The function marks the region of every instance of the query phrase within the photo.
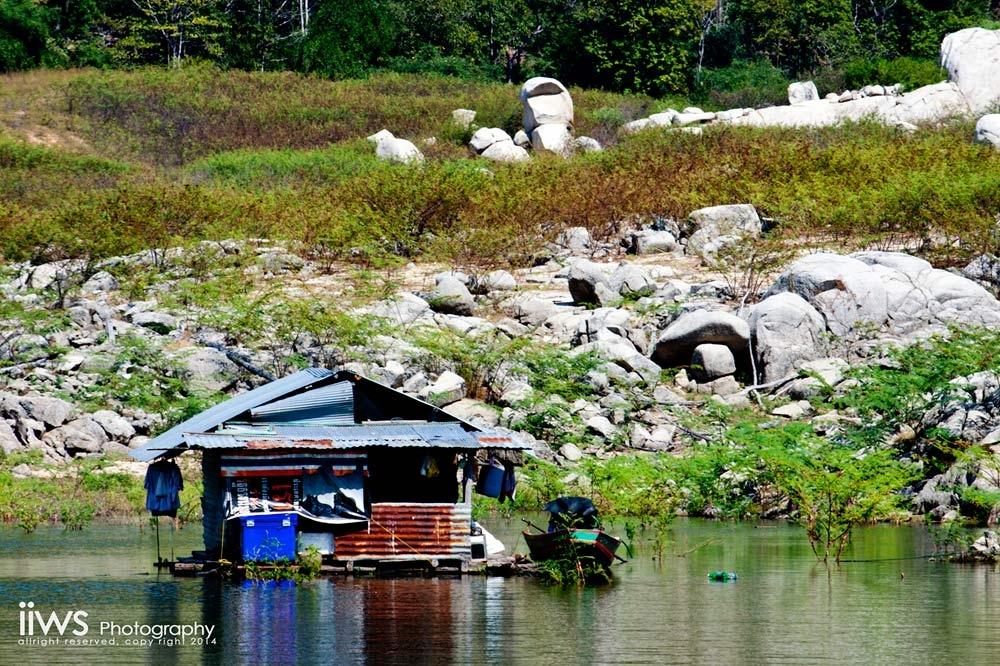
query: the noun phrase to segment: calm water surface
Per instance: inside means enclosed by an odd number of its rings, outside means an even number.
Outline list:
[[[255,585],[171,577],[154,571],[155,541],[147,528],[93,525],[81,534],[46,528],[28,536],[13,528],[0,528],[0,664],[264,664],[269,663],[548,664],[1000,664],[1000,574],[989,567],[960,566],[917,559],[848,563],[830,571],[815,563],[797,528],[781,525],[726,524],[687,520],[674,523],[662,552],[649,538],[641,543],[632,562],[616,566],[616,583],[599,589],[550,589],[530,580],[489,578],[376,580],[333,578],[297,585]],[[100,622],[166,624],[203,623],[215,626],[215,645],[81,647],[18,645],[18,602],[31,600],[44,612],[85,609],[93,638]],[[927,532],[921,527],[877,527],[860,532],[850,557],[860,559],[906,558],[932,552]],[[525,550],[514,523],[486,522],[509,545]],[[176,535],[176,552],[183,554],[198,546],[199,533],[190,528]],[[739,572],[736,583],[709,583],[705,573],[719,569]]]

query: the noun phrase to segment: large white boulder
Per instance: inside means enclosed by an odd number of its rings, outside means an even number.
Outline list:
[[[460,108],[452,111],[452,121],[458,126],[466,129],[472,126],[475,120],[476,114],[475,110]]]
[[[734,374],[736,370],[736,363],[732,351],[725,345],[706,343],[697,346],[693,352],[691,362],[691,375],[696,381],[703,382],[712,381],[721,377]]]
[[[749,326],[760,379],[764,382],[776,381],[794,373],[795,364],[802,360],[815,358],[825,330],[825,321],[817,310],[799,295],[789,292],[782,292],[771,296],[756,305],[750,313]]]
[[[1000,149],[1000,114],[988,114],[980,118],[976,125],[975,132],[975,141],[981,143],[990,145],[996,149]]]
[[[746,349],[750,338],[750,330],[747,322],[730,313],[719,311],[696,310],[682,315],[665,329],[657,341],[652,357],[662,368],[688,364],[695,348],[702,344],[708,343],[727,345],[737,356]]]
[[[498,162],[517,162],[526,161],[530,159],[528,152],[522,147],[517,145],[511,140],[501,141],[492,144],[481,153],[480,156],[487,159]]]
[[[377,145],[382,141],[395,138],[393,134],[387,129],[382,129],[375,133],[366,137],[368,141],[373,143]]]
[[[929,326],[942,326],[952,324],[995,326],[1000,322],[1000,302],[984,288],[974,281],[953,272],[933,268],[927,261],[903,253],[874,251],[857,253],[852,256],[867,264],[872,272],[880,278],[886,291],[890,331],[905,335]]]
[[[981,28],[969,28],[947,35],[941,43],[941,64],[948,72],[949,80],[955,84],[964,96],[972,113],[979,114],[995,111],[1000,107],[1000,30],[993,31]]]
[[[873,119],[877,120],[884,117],[896,107],[899,98],[888,96],[871,96],[833,105],[838,121],[852,121],[856,122],[868,119]]]
[[[883,330],[903,340],[912,340],[954,324],[962,324],[993,327],[1000,326],[1000,301],[979,284],[957,273],[934,268],[926,261],[903,253],[869,251],[847,256],[823,253],[808,256],[793,263],[778,279],[768,292],[769,297],[789,291],[800,296],[822,313],[827,329],[838,336],[847,336],[865,327]]]
[[[599,141],[589,136],[577,136],[572,141],[572,146],[575,151],[580,152],[598,152],[602,151],[602,147]]]
[[[569,126],[564,124],[543,124],[535,127],[531,132],[531,145],[536,152],[549,152],[562,155],[568,154],[572,147],[572,139]]]
[[[716,114],[713,112],[704,112],[700,111],[696,113],[688,113],[686,112],[673,114],[671,125],[678,127],[683,127],[712,121],[716,119]]]
[[[794,82],[788,85],[788,96],[789,104],[796,104],[804,102],[815,101],[820,99],[817,88],[812,80],[803,82]]]
[[[880,328],[888,319],[887,295],[882,280],[859,259],[830,253],[817,253],[795,261],[778,279],[767,294],[772,295],[785,291],[796,293],[810,303],[824,315],[828,329],[838,336],[846,335],[860,322]]]
[[[408,164],[422,162],[424,157],[420,150],[411,142],[407,140],[393,137],[394,138],[384,138],[377,143],[376,150],[376,156],[383,160]]]
[[[650,115],[646,120],[647,120],[650,125],[657,127],[668,127],[673,126],[675,118],[679,115],[678,112],[672,109],[668,109],[668,110]]]
[[[220,350],[212,348],[199,346],[193,349],[184,350],[178,355],[178,359],[185,372],[187,382],[191,387],[201,391],[212,392],[222,391],[232,386],[239,377],[240,371],[239,367]]]
[[[728,120],[731,124],[759,127],[820,127],[834,125],[839,121],[839,116],[834,105],[821,100],[797,103],[796,105],[765,107]]]
[[[433,405],[441,407],[457,402],[466,396],[467,387],[466,382],[462,377],[451,371],[444,371],[434,383],[421,390],[420,394],[425,400]]]
[[[480,154],[492,145],[496,143],[505,141],[513,143],[512,139],[507,132],[500,128],[491,128],[483,127],[476,130],[473,134],[469,142],[469,148],[476,154]]]
[[[384,319],[398,326],[406,325],[431,316],[431,309],[429,304],[423,299],[410,292],[401,292],[390,298],[368,305],[366,313],[374,317]]]
[[[73,405],[59,398],[42,396],[28,396],[19,399],[20,407],[29,417],[50,427],[57,427],[62,425],[69,417],[74,410]]]
[[[648,385],[655,385],[660,375],[660,367],[651,360],[637,351],[633,343],[626,339],[611,332],[607,329],[603,329],[595,342],[586,343],[574,348],[571,353],[574,356],[587,353],[595,353],[619,366],[629,372],[634,372],[641,377]]]
[[[759,237],[762,230],[762,223],[756,210],[751,204],[735,204],[708,207],[693,211],[689,216],[689,221],[693,230],[688,239],[687,252],[708,262],[714,261],[719,250],[727,246],[736,244],[749,238]]]
[[[555,79],[546,77],[534,77],[526,81],[522,86],[519,96],[524,108],[523,113],[523,125],[526,132],[530,135],[537,126],[548,124],[558,124],[572,126],[574,118],[574,111],[572,99],[564,85]]]
[[[475,303],[474,298],[464,283],[454,276],[445,274],[437,277],[435,286],[430,295],[428,302],[431,308],[436,312],[464,316],[471,316]]]
[[[918,88],[895,99],[897,104],[884,110],[882,114],[893,120],[897,120],[913,124],[938,122],[953,117],[967,115],[970,110],[966,98],[954,82],[943,82]]]
[[[581,258],[572,261],[568,276],[568,287],[574,303],[580,305],[614,306],[624,297],[638,297],[651,295],[656,291],[657,285],[647,271],[638,265],[626,262],[622,262],[616,266],[597,263]]]

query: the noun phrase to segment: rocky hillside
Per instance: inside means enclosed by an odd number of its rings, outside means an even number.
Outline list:
[[[756,264],[738,253],[767,224],[750,205],[698,209],[682,220],[654,218],[613,242],[597,242],[582,228],[570,228],[542,250],[534,268],[466,273],[423,263],[380,273],[306,259],[292,246],[269,242],[222,242],[113,258],[93,265],[73,261],[8,267],[2,286],[0,446],[8,456],[38,450],[47,463],[126,452],[176,421],[229,395],[304,365],[344,366],[444,407],[458,416],[510,429],[533,442],[537,457],[563,468],[562,483],[586,483],[586,461],[663,455],[683,459],[705,446],[732,441],[731,428],[750,421],[766,429],[799,422],[828,441],[895,449],[898,456],[920,462],[929,481],[915,484],[913,509],[944,515],[967,500],[960,488],[1000,492],[984,458],[947,468],[954,458],[934,448],[943,440],[987,447],[1000,440],[1000,375],[987,338],[1000,320],[1000,304],[992,292],[1000,281],[1000,263],[985,255],[961,271],[936,269],[921,259],[903,253],[870,251],[846,255],[819,252]],[[899,404],[878,404],[880,385],[900,385]],[[936,384],[905,383],[934,366]],[[744,479],[738,490],[752,498],[763,490]],[[946,356],[958,348],[970,353],[957,361]]]

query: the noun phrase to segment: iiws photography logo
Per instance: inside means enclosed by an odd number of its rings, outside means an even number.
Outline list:
[[[70,646],[159,646],[168,647],[190,645],[214,645],[218,641],[214,635],[215,626],[198,623],[176,624],[119,623],[112,621],[88,622],[89,611],[78,609],[44,611],[38,609],[33,601],[20,601],[18,619],[19,634],[18,645],[44,647],[59,645]]]

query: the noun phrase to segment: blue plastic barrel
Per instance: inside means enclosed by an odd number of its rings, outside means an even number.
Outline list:
[[[479,469],[479,475],[476,488],[478,493],[486,496],[496,498],[500,496],[502,488],[502,482],[504,474],[504,469],[493,465],[485,465]]]

